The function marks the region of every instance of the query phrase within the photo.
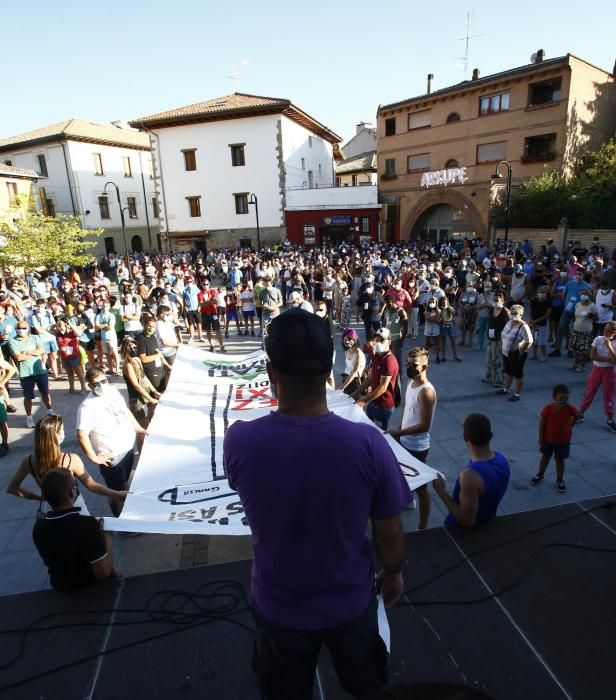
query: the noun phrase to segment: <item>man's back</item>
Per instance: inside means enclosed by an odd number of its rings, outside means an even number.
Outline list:
[[[365,533],[369,519],[385,520],[396,516],[410,499],[410,493],[394,455],[378,431],[331,414],[307,418],[273,413],[263,418],[234,424],[225,437],[226,468],[231,482],[240,495],[254,537],[253,599],[258,612],[271,623],[290,628],[316,629],[330,627],[348,621],[366,609],[373,595],[374,579],[370,543]]]

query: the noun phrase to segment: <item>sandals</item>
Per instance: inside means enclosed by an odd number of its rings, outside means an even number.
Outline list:
[[[538,473],[530,480],[530,484],[534,486],[538,485],[544,478],[544,474]]]

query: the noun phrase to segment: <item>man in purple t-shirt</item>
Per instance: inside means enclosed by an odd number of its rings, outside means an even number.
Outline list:
[[[378,632],[376,587],[382,592],[386,606],[394,605],[403,589],[402,567],[405,557],[405,544],[399,514],[412,497],[394,455],[378,430],[338,417],[327,409],[326,382],[332,369],[333,342],[326,327],[316,315],[294,308],[271,321],[266,341],[267,367],[272,393],[278,398],[278,411],[249,422],[236,422],[226,433],[224,445],[225,464],[230,483],[238,492],[252,531],[254,555],[252,570],[252,595],[257,631],[253,661],[263,698],[311,699],[317,659],[322,642],[327,645],[343,689],[357,697],[377,690],[387,683],[387,652]],[[371,521],[374,545],[383,568],[376,579],[366,528]]]

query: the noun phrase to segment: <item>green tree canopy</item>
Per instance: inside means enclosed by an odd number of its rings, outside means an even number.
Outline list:
[[[6,267],[22,267],[26,269],[61,267],[66,264],[74,266],[88,263],[94,257],[87,251],[95,245],[92,239],[104,233],[102,229],[81,229],[79,217],[67,216],[50,217],[39,213],[29,212],[21,212],[21,216],[11,224],[4,224],[0,233],[0,264]]]

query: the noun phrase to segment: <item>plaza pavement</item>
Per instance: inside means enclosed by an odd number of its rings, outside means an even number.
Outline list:
[[[552,386],[564,382],[570,387],[572,403],[579,407],[587,375],[569,372],[567,357],[550,359],[545,363],[528,361],[526,365],[526,385],[520,402],[510,404],[505,397],[496,395],[493,388],[480,381],[484,374],[484,352],[461,347],[462,363],[453,362],[449,351],[447,363],[430,366],[429,377],[439,393],[428,464],[445,473],[450,490],[459,470],[468,460],[468,452],[462,437],[462,424],[466,415],[472,412],[486,413],[493,423],[493,448],[502,452],[510,462],[512,473],[509,488],[500,508],[501,514],[517,512],[616,493],[616,436],[606,429],[600,394],[586,414],[586,422],[576,426],[566,473],[567,493],[561,494],[554,489],[554,468],[552,463],[543,483],[534,488],[529,483],[538,465],[537,430],[540,410],[551,398]],[[19,413],[9,415],[10,453],[0,461],[0,584],[0,596],[49,588],[46,570],[33,545],[31,535],[37,503],[16,498],[5,493],[8,480],[22,458],[31,452],[33,431],[26,428],[19,382],[14,379],[11,383],[14,403]],[[114,556],[118,569],[125,575],[136,575],[171,569],[250,558],[249,537],[143,535],[135,538],[116,533],[114,537]],[[68,382],[50,382],[54,409],[64,417],[66,437],[63,449],[80,453],[75,438],[76,410],[83,396],[68,394]],[[254,351],[260,347],[260,338],[240,337],[232,330],[226,344],[230,353]],[[84,496],[92,515],[109,515],[106,499],[86,492]],[[442,524],[445,512],[438,498],[434,495],[430,526]],[[413,530],[416,525],[416,510],[404,512],[405,530]],[[339,334],[337,334],[336,380],[344,364]],[[33,414],[36,420],[45,414],[40,400],[36,398]],[[123,378],[111,378],[112,382],[126,395]],[[97,467],[85,461],[86,468],[100,481]],[[402,358],[414,343],[407,337]],[[26,488],[35,488],[34,483],[26,483]],[[208,347],[197,342],[197,347]]]

